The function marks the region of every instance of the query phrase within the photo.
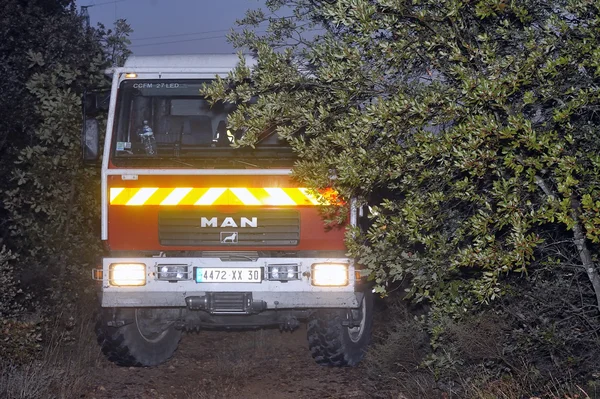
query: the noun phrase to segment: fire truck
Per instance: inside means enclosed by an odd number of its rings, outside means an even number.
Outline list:
[[[101,236],[107,250],[101,266],[93,271],[93,278],[99,281],[101,312],[96,330],[99,344],[107,358],[121,366],[154,366],[167,361],[175,352],[183,332],[206,329],[235,330],[276,327],[291,331],[306,323],[309,349],[318,364],[331,366],[354,366],[362,359],[371,336],[373,305],[373,294],[360,267],[346,253],[343,228],[326,230],[319,209],[326,200],[314,191],[297,183],[290,177],[295,157],[289,145],[273,131],[261,135],[253,148],[232,145],[245,131],[229,131],[228,116],[235,108],[235,104],[209,102],[202,95],[202,88],[217,76],[226,77],[241,59],[236,55],[131,56],[123,66],[111,69],[112,78],[101,168]],[[99,96],[87,95],[82,139],[84,160],[99,159],[99,124],[90,110],[98,107]],[[356,224],[359,212],[349,200],[345,206],[351,206],[348,224]]]

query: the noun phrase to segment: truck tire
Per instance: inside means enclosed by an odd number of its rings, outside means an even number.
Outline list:
[[[125,310],[128,317],[125,325],[115,327],[108,325],[109,317],[100,316],[96,329],[97,339],[102,351],[109,360],[120,366],[139,367],[155,366],[164,363],[173,355],[177,348],[182,334],[180,330],[176,330],[172,322],[161,321],[161,319],[154,320],[143,315],[144,311],[136,309]],[[119,318],[125,317],[122,313]]]
[[[373,318],[373,295],[371,291],[366,291],[359,310],[337,309],[325,309],[314,312],[308,322],[307,334],[310,352],[312,356],[318,364],[325,366],[332,366],[339,367],[348,366],[352,367],[357,365],[364,357],[371,338]],[[360,327],[348,327],[343,325],[343,321],[350,319],[351,312],[355,312],[353,318],[360,320]]]

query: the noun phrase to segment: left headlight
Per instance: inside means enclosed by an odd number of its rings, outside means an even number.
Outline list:
[[[146,269],[145,264],[123,264],[119,263],[117,264],[111,264],[109,270],[109,281],[111,285],[120,286],[142,286],[146,284]]]
[[[312,270],[311,277],[312,275],[312,285],[319,286],[345,286],[349,284],[348,271],[348,264],[324,263],[322,264],[313,264],[311,268]]]

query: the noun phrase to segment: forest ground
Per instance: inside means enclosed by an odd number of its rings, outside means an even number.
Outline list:
[[[373,386],[367,381],[363,367],[347,368],[330,368],[317,365],[311,357],[306,340],[306,328],[304,324],[294,332],[281,332],[277,329],[239,332],[215,331],[204,331],[184,334],[177,352],[168,362],[160,366],[147,368],[118,367],[102,357],[98,360],[96,368],[90,371],[94,376],[88,392],[84,397],[97,399],[120,398],[136,399],[149,398],[180,399],[238,398],[259,399],[298,398],[351,398],[360,399],[373,397]],[[381,398],[382,391],[376,395]]]

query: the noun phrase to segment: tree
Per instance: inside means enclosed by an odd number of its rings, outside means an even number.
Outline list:
[[[118,19],[114,25],[114,30],[112,29],[105,31],[105,27],[101,24],[99,24],[99,29],[105,38],[103,40],[104,51],[111,65],[116,66],[123,66],[124,63],[128,56],[132,54],[128,47],[131,43],[129,36],[133,31],[127,23],[125,19]]]
[[[269,32],[262,36],[250,30],[232,36],[234,42],[253,51],[259,63],[252,73],[244,66],[206,91],[213,98],[242,102],[258,94],[257,104],[241,106],[230,124],[249,130],[243,145],[251,144],[255,134],[274,124],[281,136],[287,138],[299,156],[294,171],[296,178],[317,189],[332,186],[346,198],[355,197],[372,206],[371,225],[366,231],[351,230],[348,235],[348,247],[360,262],[368,266],[382,293],[386,282],[410,278],[412,297],[458,313],[473,304],[492,301],[504,292],[503,277],[510,273],[524,273],[538,260],[561,262],[555,253],[570,259],[575,254],[600,304],[600,280],[594,249],[600,237],[598,106],[599,62],[598,42],[599,6],[592,1],[571,0],[507,2],[503,0],[461,1],[328,1],[267,1],[270,13],[251,11],[242,23],[251,27],[269,19]],[[278,10],[291,10],[291,16],[277,17]],[[332,169],[338,178],[330,180]]]
[[[0,85],[3,94],[0,99],[0,179],[0,243],[4,245],[3,269],[15,274],[7,287],[1,286],[2,296],[18,302],[18,288],[26,288],[20,292],[31,294],[29,306],[51,299],[68,302],[87,285],[80,282],[89,280],[89,271],[100,252],[99,229],[99,177],[94,169],[84,168],[81,161],[81,97],[86,89],[107,85],[103,70],[109,65],[102,44],[105,39],[105,31],[83,27],[83,19],[77,12],[73,1],[57,0],[53,1],[6,1],[4,5],[0,26],[4,39],[0,44],[0,53],[6,62],[2,63],[3,78]],[[8,308],[23,310],[15,304],[5,303]],[[18,279],[22,285],[15,286]]]

